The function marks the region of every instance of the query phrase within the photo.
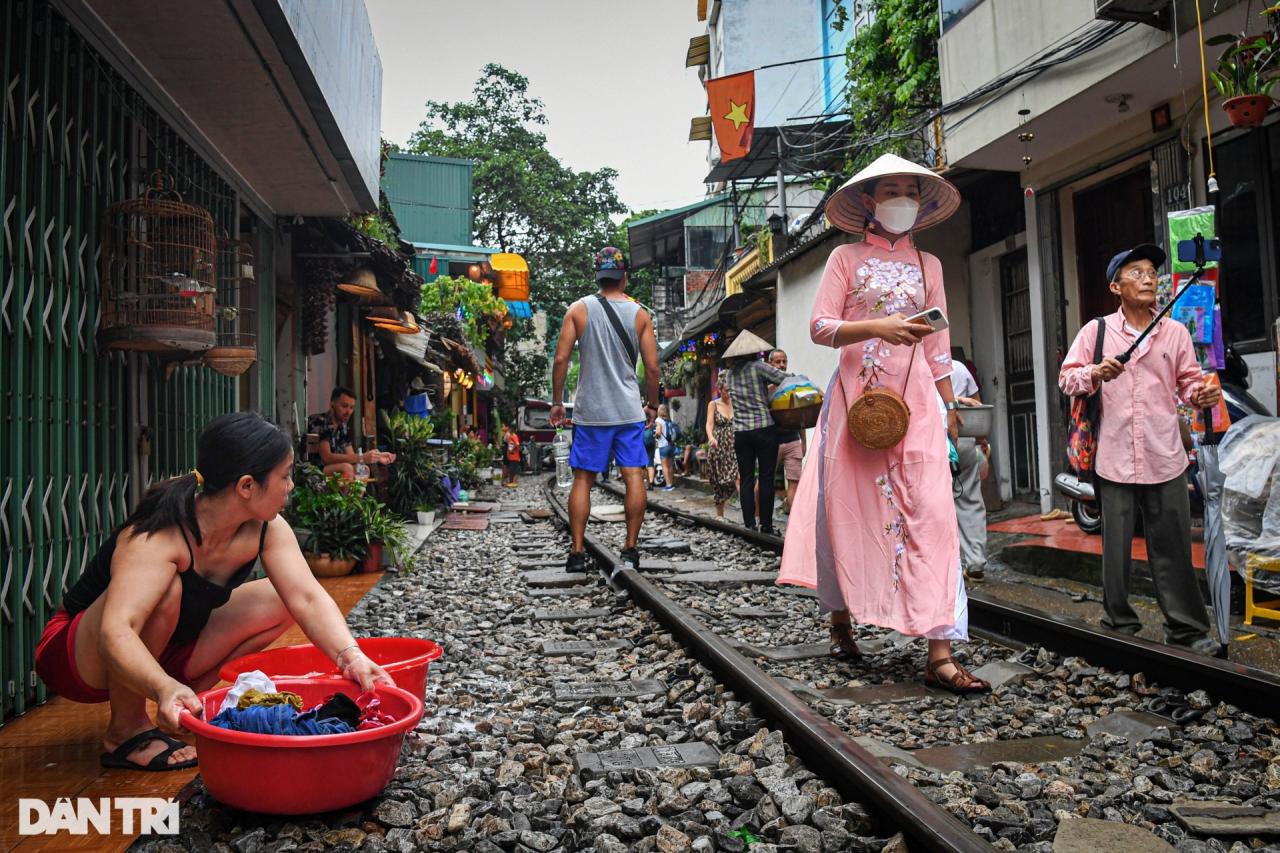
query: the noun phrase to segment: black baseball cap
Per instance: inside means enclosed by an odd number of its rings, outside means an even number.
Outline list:
[[[1131,249],[1122,251],[1114,256],[1109,263],[1107,269],[1107,282],[1115,281],[1118,272],[1127,264],[1141,260],[1150,260],[1157,269],[1163,265],[1166,259],[1166,252],[1158,246],[1153,244],[1140,244]]]
[[[607,246],[596,253],[594,259],[597,281],[604,280],[620,280],[626,275],[628,268],[627,259],[621,250],[612,246]]]

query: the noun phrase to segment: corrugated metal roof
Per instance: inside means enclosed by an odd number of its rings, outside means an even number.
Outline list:
[[[438,253],[444,255],[464,255],[487,256],[499,253],[501,249],[475,246],[463,244],[450,244],[438,241],[422,242],[407,241],[418,251]]]
[[[659,212],[646,217],[629,221],[626,226],[631,229],[660,220],[699,210],[703,208],[729,198],[729,193],[722,193],[692,203],[684,206]]]
[[[472,240],[472,160],[405,154],[390,154],[387,160],[382,185],[405,240],[414,243],[465,245]]]

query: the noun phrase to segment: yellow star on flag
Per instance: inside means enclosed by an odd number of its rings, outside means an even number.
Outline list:
[[[724,118],[728,121],[732,121],[736,130],[740,129],[742,125],[748,123],[750,119],[745,112],[749,102],[738,104],[730,100],[730,111]]]

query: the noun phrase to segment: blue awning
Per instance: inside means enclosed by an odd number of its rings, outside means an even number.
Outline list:
[[[514,301],[504,300],[512,317],[519,319],[530,319],[532,316],[532,311],[530,303],[521,301]]]

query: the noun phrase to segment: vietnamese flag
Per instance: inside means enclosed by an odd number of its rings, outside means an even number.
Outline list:
[[[721,151],[721,161],[726,162],[746,156],[751,148],[754,125],[754,71],[708,80],[706,85],[710,114],[717,142]]]

